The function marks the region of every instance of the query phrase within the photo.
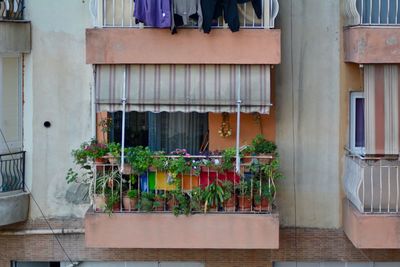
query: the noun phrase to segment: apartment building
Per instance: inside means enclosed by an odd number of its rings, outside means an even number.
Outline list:
[[[135,2],[128,0],[55,1],[44,0],[4,1],[0,2],[0,172],[0,266],[355,266],[400,266],[399,197],[399,137],[398,104],[400,85],[400,0],[273,0],[251,1],[237,5],[238,20],[224,19],[211,20],[206,11],[201,14],[205,28],[198,30],[199,20],[189,25],[185,19],[174,35],[169,28],[156,28],[158,21],[144,23],[136,20]],[[169,174],[147,168],[145,177],[138,175],[133,183],[124,172],[127,167],[109,162],[92,164],[95,184],[67,183],[65,178],[73,163],[72,150],[94,137],[101,142],[118,142],[124,147],[141,145],[166,152],[186,147],[191,163],[210,158],[214,165],[200,166],[200,172],[189,171],[180,174],[181,190],[187,196],[197,187],[205,189],[217,179],[230,180],[236,188],[248,181],[254,194],[257,182],[265,181],[273,193],[267,209],[258,208],[254,200],[247,211],[239,205],[228,212],[224,203],[219,210],[174,216],[165,199],[149,211],[124,206],[122,200],[123,182],[143,193],[170,194]],[[277,144],[283,179],[259,178],[249,175],[244,162],[237,160],[236,149],[227,171],[215,173],[212,169],[223,155],[196,154],[200,148],[211,151],[248,146],[258,133]],[[117,205],[107,212],[95,198],[97,178],[111,174],[118,176],[104,186],[120,191]],[[276,155],[266,155],[269,164]],[[127,150],[120,158],[131,156]]]

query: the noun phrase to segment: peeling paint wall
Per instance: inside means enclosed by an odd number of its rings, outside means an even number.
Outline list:
[[[65,178],[68,168],[72,166],[71,149],[78,147],[82,141],[90,139],[91,135],[91,113],[90,96],[92,73],[91,66],[85,63],[85,28],[92,26],[87,0],[72,1],[68,0],[42,0],[38,1],[26,1],[26,19],[32,20],[32,52],[25,57],[24,97],[24,144],[27,151],[27,184],[31,188],[33,196],[48,217],[68,217],[83,216],[88,204],[77,205],[72,203],[71,196],[66,196],[67,192],[76,196],[82,197],[79,188],[73,188],[66,184]],[[35,204],[31,202],[31,217],[36,218],[41,216]],[[51,128],[44,128],[43,123],[48,120],[51,124]]]
[[[276,98],[277,142],[281,156],[282,167],[286,178],[279,184],[278,205],[282,225],[327,228],[336,228],[340,226],[340,200],[339,147],[340,104],[340,30],[340,0],[281,0],[277,26],[282,29],[282,63],[276,69]]]

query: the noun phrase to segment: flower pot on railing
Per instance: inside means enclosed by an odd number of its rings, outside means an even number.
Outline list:
[[[137,208],[138,198],[131,198],[127,195],[124,195],[123,198],[123,204],[124,210],[129,211],[133,211],[137,210]]]
[[[234,196],[232,196],[232,197],[225,201],[224,204],[224,208],[225,212],[234,212],[236,209],[236,200],[235,202],[236,197]]]
[[[114,203],[112,207],[113,212],[119,212],[120,210],[120,201],[118,201]]]
[[[239,211],[251,211],[251,206],[252,202],[250,197],[246,196],[238,196],[238,199]]]
[[[157,194],[154,198],[153,206],[153,210],[156,211],[164,211],[165,205],[165,197],[158,195]]]
[[[268,199],[269,198],[262,197],[260,200],[256,201],[255,199],[254,203],[255,202],[254,210],[260,212],[266,211],[270,211],[270,203]]]
[[[106,207],[106,199],[104,195],[95,194],[94,197],[95,211],[100,212],[104,212]]]
[[[122,174],[123,173],[125,175],[131,175],[132,173],[132,166],[128,163],[124,163],[123,168]]]

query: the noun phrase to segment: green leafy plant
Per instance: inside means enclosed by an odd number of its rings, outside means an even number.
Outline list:
[[[251,181],[241,180],[238,185],[238,192],[239,196],[243,196],[250,197],[251,195]]]
[[[164,152],[155,152],[154,155],[152,165],[155,168],[159,171],[164,171],[168,170],[169,163],[169,159],[166,156]]]
[[[117,158],[118,157],[120,156],[121,152],[121,145],[118,143],[113,142],[108,144],[107,145],[108,153],[112,156]]]
[[[144,211],[149,212],[153,210],[154,194],[149,192],[142,192],[139,203],[138,205],[139,209]]]
[[[274,187],[268,183],[263,183],[260,181],[256,181],[254,184],[254,200],[256,204],[262,203],[261,202],[262,198],[268,199],[271,203],[272,202],[274,193],[275,191]]]
[[[254,153],[259,154],[275,154],[277,149],[277,148],[276,144],[271,141],[266,140],[263,135],[259,134],[252,140],[252,145],[254,148]]]
[[[120,202],[119,190],[106,190],[106,201],[105,212],[111,215],[114,210],[114,206],[118,203]]]
[[[236,154],[236,149],[234,148],[226,148],[222,153],[222,162],[221,166],[223,171],[225,171],[232,170],[234,167],[234,162]]]
[[[220,181],[216,180],[214,182],[209,185],[205,188],[205,205],[209,207],[215,207],[217,208],[223,203],[224,199],[224,193],[223,189],[220,184],[219,186],[219,182]]]
[[[172,175],[173,178],[176,178],[178,174],[182,174],[189,173],[191,168],[190,167],[190,162],[187,162],[183,156],[180,156],[176,158],[172,158],[169,164],[168,170]]]
[[[128,148],[127,151],[127,160],[131,165],[133,169],[136,174],[140,174],[148,170],[153,161],[152,153],[148,147],[138,146],[136,147]]]
[[[224,180],[223,182],[222,180],[221,186],[223,190],[223,198],[224,202],[232,198],[234,191],[234,185],[232,181],[228,180]]]
[[[171,196],[171,197],[175,199],[175,205],[172,210],[174,215],[177,216],[182,214],[187,215],[189,215],[191,211],[191,204],[189,196],[185,193],[179,190],[174,190],[170,192]]]
[[[265,176],[266,178],[274,180],[283,179],[284,177],[282,173],[281,173],[279,169],[280,167],[279,159],[280,158],[276,157],[270,163],[261,165],[260,170]]]
[[[134,199],[138,197],[138,190],[136,189],[132,189],[128,191],[127,190],[127,195],[130,199]]]
[[[194,187],[189,193],[188,191],[188,195],[190,199],[190,207],[192,211],[201,211],[205,201],[205,190],[204,190],[200,187]]]

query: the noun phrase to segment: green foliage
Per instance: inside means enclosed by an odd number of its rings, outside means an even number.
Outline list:
[[[112,214],[114,205],[118,203],[119,203],[120,199],[119,192],[118,190],[111,190],[109,189],[105,191],[106,201],[105,212],[109,214],[110,215]]]
[[[279,169],[280,167],[279,159],[280,158],[276,157],[270,163],[261,165],[260,169],[261,171],[265,176],[267,178],[274,180],[283,179],[284,177],[282,173],[281,173]]]
[[[194,187],[188,194],[190,198],[190,207],[192,211],[200,211],[202,208],[203,203],[204,205],[205,199],[205,191],[200,187]]]
[[[127,196],[131,199],[134,199],[138,197],[138,190],[136,189],[132,189],[127,192]]]
[[[224,193],[223,189],[219,184],[218,180],[215,180],[214,182],[209,185],[205,188],[205,202],[207,206],[212,206],[219,207],[219,205],[223,203],[224,199]]]
[[[251,181],[241,180],[238,185],[238,189],[240,197],[241,196],[247,196],[247,197],[251,196]]]
[[[183,214],[185,215],[189,215],[191,211],[191,202],[189,196],[185,193],[179,190],[174,190],[172,191],[171,192],[171,197],[175,199],[176,200],[176,204],[173,208],[173,214],[176,216]]]
[[[159,171],[165,171],[167,170],[169,165],[169,161],[164,152],[156,152],[155,154],[154,152],[154,157],[153,159],[152,166],[158,170]]]
[[[260,203],[262,198],[266,198],[267,199],[271,202],[273,199],[273,198],[275,191],[274,187],[268,183],[262,183],[262,181],[256,181],[254,185],[254,201],[258,204]]]
[[[276,144],[272,142],[265,139],[263,135],[259,134],[252,140],[252,144],[254,148],[254,153],[259,154],[275,154],[277,149],[277,148]]]
[[[221,186],[223,190],[224,193],[223,196],[224,201],[226,201],[230,199],[233,195],[234,191],[234,185],[232,181],[228,180],[224,180],[221,184]]]
[[[222,164],[221,166],[223,171],[225,171],[232,170],[234,167],[234,162],[236,154],[236,149],[234,148],[226,148],[222,153]]]
[[[173,178],[176,178],[178,174],[182,174],[189,173],[191,168],[190,167],[190,162],[187,162],[183,156],[179,156],[179,157],[171,159],[169,164],[168,171],[172,174]]]
[[[118,143],[113,142],[108,144],[107,143],[107,148],[109,153],[114,157],[116,157],[116,158],[120,156],[121,152],[121,145]]]
[[[153,210],[153,204],[155,195],[153,193],[147,192],[142,192],[140,200],[138,204],[138,207],[139,209],[144,211],[149,212]]]
[[[142,173],[148,170],[153,161],[152,153],[148,147],[138,146],[136,147],[128,148],[127,151],[127,159],[128,161],[131,165],[135,173],[138,174]]]

